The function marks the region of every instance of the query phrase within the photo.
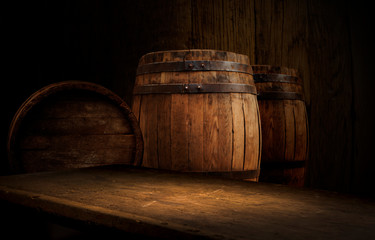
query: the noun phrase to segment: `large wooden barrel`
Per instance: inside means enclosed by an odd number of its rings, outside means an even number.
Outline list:
[[[258,92],[258,99],[262,128],[262,159],[260,181],[265,181],[300,186],[304,185],[305,165],[308,155],[308,122],[303,90],[302,82],[295,69],[265,65],[255,65],[253,67],[255,84]]]
[[[8,152],[11,171],[16,173],[41,171],[115,164],[124,164],[141,165],[143,146],[142,135],[137,121],[131,110],[121,98],[109,90],[99,85],[87,82],[73,81],[66,81],[49,85],[36,92],[28,98],[18,110],[14,117],[10,127],[8,141]]]
[[[139,120],[145,144],[143,162],[143,166],[147,167],[192,172],[217,173],[235,178],[242,178],[257,179],[259,172],[261,140],[260,123],[256,92],[248,57],[244,55],[224,51],[198,50],[165,51],[146,54],[140,59],[137,73],[132,110]]]

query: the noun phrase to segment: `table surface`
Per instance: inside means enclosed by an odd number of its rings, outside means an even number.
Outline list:
[[[108,166],[103,167],[76,169],[61,171],[5,176],[0,176],[0,199],[23,207],[33,208],[51,215],[126,232],[154,237],[187,239],[191,238],[230,239],[375,239],[375,201],[331,192],[292,187],[274,184],[248,182],[194,174],[184,174],[158,170],[119,166]]]

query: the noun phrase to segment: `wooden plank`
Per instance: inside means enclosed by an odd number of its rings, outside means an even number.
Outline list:
[[[75,90],[57,93],[46,100],[36,105],[28,114],[23,122],[23,129],[25,134],[86,134],[95,134],[130,133],[133,131],[125,113],[115,104],[104,97],[97,93]]]
[[[308,137],[309,136],[308,129],[308,123],[306,111],[305,103],[301,101],[296,101],[295,104],[294,108],[295,122],[295,159],[296,161],[301,160],[307,160],[306,152],[307,154],[309,140]]]
[[[129,135],[52,135],[26,136],[21,140],[20,145],[20,150],[28,149],[30,150],[55,149],[67,151],[67,152],[71,150],[100,149],[125,148],[129,148],[130,149],[135,147],[135,138],[133,134]]]
[[[132,94],[132,100],[131,98],[132,104],[132,110],[134,114],[138,120],[139,123],[140,121],[140,111],[142,104],[142,95],[136,95]],[[142,85],[143,85],[143,75],[140,75],[136,77],[136,81],[135,81],[137,86]]]
[[[160,169],[171,169],[172,165],[172,153],[173,149],[171,149],[172,145],[171,140],[171,121],[172,95],[166,95],[168,94],[159,96],[159,100],[157,108],[157,133],[158,161],[159,165],[158,165]]]
[[[284,160],[285,162],[290,161],[294,161],[295,159],[295,152],[299,151],[299,148],[297,146],[298,140],[302,140],[296,137],[298,124],[302,124],[295,118],[301,118],[298,116],[298,112],[295,112],[295,101],[291,100],[283,100],[281,101],[284,107],[285,125],[285,145]],[[305,153],[306,153],[306,149],[301,150]],[[306,136],[305,134],[305,139],[302,139],[306,140]],[[304,159],[298,159],[301,160],[306,160]],[[298,133],[299,135],[302,133]]]
[[[150,95],[142,97],[146,100],[142,103],[145,109],[145,116],[147,113],[147,122],[145,122],[145,128],[144,132],[146,132],[147,139],[143,140],[148,142],[148,146],[144,148],[144,152],[147,152],[147,158],[145,159],[144,166],[148,167],[157,168],[158,166],[158,145],[157,147],[158,139],[158,118],[157,112],[159,100],[159,96]],[[142,120],[145,121],[146,119]]]
[[[259,151],[260,138],[259,134],[259,130],[257,102],[256,96],[251,94],[244,94],[243,97],[244,116],[245,136],[245,153],[244,170],[254,170],[258,169],[259,165],[258,161],[260,152]]]
[[[204,94],[203,99],[204,117],[203,128],[203,134],[204,150],[205,148],[204,155],[204,160],[203,167],[204,171],[214,171],[221,170],[217,168],[218,154],[218,137],[219,131],[218,126],[219,128],[218,117],[218,105],[217,94]]]
[[[257,118],[259,126],[258,132],[259,140],[259,151],[258,160],[259,168],[261,163],[262,157],[263,142],[262,127],[261,116],[259,106],[259,102],[257,99]],[[258,177],[257,181],[259,179]]]
[[[117,106],[106,99],[102,96],[99,95],[95,98],[91,96],[85,97],[84,91],[79,99],[75,96],[65,99],[61,99],[54,96],[42,103],[35,109],[33,114],[37,115],[41,118],[62,118],[85,117],[124,117],[124,114]]]
[[[133,95],[132,104],[132,111],[136,118],[137,118],[137,119],[139,123],[140,117],[140,109],[142,96],[140,95],[135,95],[134,97]]]
[[[245,141],[244,137],[245,133],[244,122],[244,118],[243,103],[242,94],[236,93],[232,93],[231,96],[232,109],[232,113],[233,121],[232,119],[233,129],[233,138],[232,136],[233,144],[232,169],[232,170],[237,171],[243,170],[245,145]]]
[[[280,101],[276,100],[259,100],[259,108],[261,120],[262,134],[262,162],[284,161],[285,137],[285,124],[284,109],[283,105]]]
[[[81,135],[104,134],[122,134],[133,133],[131,127],[127,119],[123,117],[121,118],[97,117],[89,117],[67,118],[61,118],[39,119],[39,116],[35,116],[35,119],[26,119],[30,122],[25,122],[23,128],[24,134],[29,135],[39,134],[46,135],[64,135],[71,134],[76,135],[83,134]]]
[[[135,135],[55,135],[53,136],[27,136],[21,140],[18,153],[16,153],[22,164],[20,171],[25,172],[46,171],[71,168],[88,167],[93,166],[115,164],[134,164]]]
[[[144,144],[144,150],[143,155],[142,166],[148,167],[152,167],[152,166],[149,160],[149,154],[150,154],[148,150],[149,148],[149,134],[147,130],[148,126],[148,118],[149,120],[148,113],[148,109],[150,100],[149,96],[145,95],[147,96],[142,96],[142,104],[140,110],[140,128],[142,132]]]
[[[218,159],[217,168],[223,171],[230,171],[232,166],[232,132],[233,128],[232,119],[232,114],[231,94],[217,94],[218,118],[218,139],[217,143],[218,153]]]
[[[311,94],[311,104],[310,134],[311,142],[309,168],[309,172],[310,184],[317,187],[323,187],[327,189],[333,188],[339,191],[349,191],[351,183],[354,151],[353,146],[353,105],[351,55],[349,33],[349,28],[347,15],[348,11],[347,6],[324,1],[308,1],[309,11],[308,54],[310,61],[310,78],[315,80],[310,82]]]
[[[188,117],[187,119],[188,113],[189,99],[187,95],[181,94],[172,94],[171,113],[171,143],[172,155],[171,153],[172,161],[172,170],[177,170],[184,171],[188,170],[188,155],[189,151],[188,146]]]
[[[204,152],[204,148],[205,144],[203,135],[204,131],[204,109],[203,105],[204,101],[204,94],[199,94],[195,95],[191,94],[189,97],[189,105],[188,109],[189,117],[189,137],[188,135],[189,151],[188,155],[189,157],[189,171],[203,171]]]
[[[162,96],[157,95],[155,96],[150,95],[147,109],[148,119],[147,125],[148,137],[149,145],[148,152],[149,150],[148,160],[151,166],[155,168],[159,168],[158,147],[158,107],[162,102]]]
[[[193,174],[175,174],[163,171],[115,166],[23,175],[4,176],[0,177],[0,199],[16,205],[37,210],[57,219],[69,219],[76,223],[75,228],[88,223],[107,230],[115,229],[125,233],[139,234],[149,238],[178,239],[248,239],[249,236],[255,239],[289,239],[314,239],[337,238],[345,240],[354,239],[374,239],[375,207],[374,201],[333,192],[293,188],[279,185],[245,182]],[[1,209],[3,213],[15,214],[5,209]]]
[[[45,171],[50,171],[74,168],[82,168],[105,165],[118,164],[124,164],[133,165],[134,151],[132,149],[126,148],[116,148],[94,149],[73,149],[69,151],[65,151],[64,149],[53,149],[49,151],[41,150],[22,151],[18,154],[23,165],[21,171],[29,173]]]

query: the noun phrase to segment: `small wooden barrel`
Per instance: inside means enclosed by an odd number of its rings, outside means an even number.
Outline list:
[[[132,110],[139,120],[145,144],[143,166],[147,167],[192,172],[203,172],[244,179],[257,179],[259,172],[261,139],[259,114],[255,86],[253,82],[252,73],[247,56],[230,52],[211,50],[181,50],[175,51],[154,52],[145,55],[141,58],[139,63],[134,91]]]
[[[302,82],[294,69],[264,65],[252,66],[254,73],[254,79],[258,94],[259,109],[261,117],[262,131],[262,159],[260,181],[265,181],[300,186],[304,186],[305,164],[308,154],[308,122],[303,90]]]
[[[11,171],[17,173],[42,171],[116,164],[124,164],[141,165],[143,146],[142,135],[136,118],[124,101],[118,96],[109,90],[97,84],[75,81],[67,81],[49,85],[36,92],[28,98],[18,110],[14,117],[10,127],[8,142],[8,152]]]

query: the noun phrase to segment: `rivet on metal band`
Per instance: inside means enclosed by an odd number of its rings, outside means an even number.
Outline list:
[[[179,61],[177,62],[159,62],[141,65],[138,66],[137,71],[137,75],[152,73],[165,72],[173,72],[194,71],[224,71],[245,73],[252,74],[252,69],[250,65],[235,62],[227,61]]]
[[[221,84],[203,84],[191,83],[189,84],[150,84],[139,86],[135,86],[134,89],[133,94],[137,95],[150,94],[187,94],[208,93],[247,93],[256,95],[256,90],[255,86],[247,84],[237,84],[233,83]]]

